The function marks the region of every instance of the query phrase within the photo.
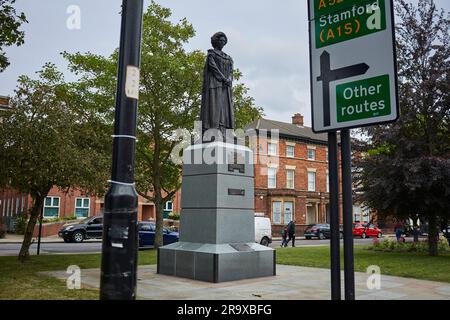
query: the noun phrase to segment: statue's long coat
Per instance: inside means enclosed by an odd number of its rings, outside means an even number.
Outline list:
[[[221,51],[211,48],[208,52],[204,69],[204,75],[202,92],[201,111],[200,118],[203,130],[214,128],[218,129],[221,127],[233,129],[235,125],[234,120],[234,115],[232,97],[232,88],[224,83],[224,78],[232,81],[233,75],[233,61],[231,57]]]

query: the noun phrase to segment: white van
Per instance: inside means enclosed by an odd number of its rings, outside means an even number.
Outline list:
[[[268,246],[272,241],[272,235],[271,222],[269,218],[264,217],[255,215],[255,242],[262,244],[260,245]]]

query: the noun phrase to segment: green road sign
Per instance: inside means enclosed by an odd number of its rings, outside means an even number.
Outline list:
[[[337,112],[337,122],[346,122],[354,120],[365,119],[388,115],[391,113],[391,108],[389,90],[389,75],[383,75],[376,77],[342,84],[336,86]]]
[[[395,60],[394,31],[392,0],[309,0],[311,83],[313,126],[314,132],[324,132],[394,121],[398,116],[396,64]]]
[[[343,0],[335,6],[338,11],[332,11],[333,7],[324,7],[326,0],[315,0],[315,24],[315,44],[316,48],[324,47],[336,43],[349,40],[367,35],[372,33],[379,32],[386,29],[386,17],[380,13],[385,11],[385,1],[377,1],[380,10],[377,10],[372,0],[366,1],[359,1],[355,0],[350,2]],[[350,3],[346,6],[338,4]]]

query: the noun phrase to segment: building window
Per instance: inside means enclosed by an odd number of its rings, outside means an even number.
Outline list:
[[[76,198],[75,201],[75,216],[78,218],[84,218],[89,216],[90,203],[90,199],[88,198]]]
[[[275,224],[281,224],[281,201],[276,201],[272,202],[272,223]]]
[[[294,189],[294,182],[295,170],[289,169],[287,169],[286,172],[286,188],[290,189]]]
[[[291,221],[293,221],[294,203],[293,201],[273,201],[272,204],[272,223],[280,225],[280,224],[285,225],[289,223]]]
[[[284,212],[283,216],[284,220],[283,224],[286,224],[293,220],[293,202],[291,201],[285,201],[284,204]]]
[[[276,177],[277,169],[275,168],[268,168],[268,188],[276,188]]]
[[[326,192],[329,192],[329,173],[327,173],[326,178]]]
[[[310,160],[315,160],[315,149],[311,148],[308,148],[307,151],[307,159]]]
[[[314,204],[307,204],[306,210],[307,208],[306,222],[307,224],[311,224],[318,223],[316,205]]]
[[[163,213],[163,218],[167,219],[168,217],[169,219],[169,215],[172,211],[173,213],[173,202],[171,201],[167,201],[164,206]]]
[[[308,191],[315,191],[315,185],[316,173],[311,171],[308,171]]]
[[[272,223],[275,224],[281,224],[281,214],[282,202],[280,201],[276,201],[272,202]]]
[[[168,201],[165,203],[164,210],[171,211],[173,210],[173,203],[172,201]]]
[[[60,198],[58,197],[46,197],[45,199],[43,211],[43,216],[46,217],[58,217],[59,215],[59,208]]]
[[[288,157],[293,158],[294,156],[294,146],[292,145],[287,145],[286,148],[286,157]]]
[[[268,143],[268,155],[271,155],[276,156],[277,154],[277,145],[274,143]]]

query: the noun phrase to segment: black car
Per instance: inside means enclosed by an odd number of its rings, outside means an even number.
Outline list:
[[[103,223],[103,216],[93,216],[85,219],[76,224],[72,224],[64,226],[59,232],[58,235],[59,237],[63,238],[64,242],[73,242],[80,243],[86,239],[102,239]]]
[[[327,239],[331,237],[330,224],[311,224],[307,226],[307,227],[304,234],[306,240],[307,239],[308,240],[312,238],[325,239]],[[343,233],[341,229],[340,232],[340,238],[343,238]]]

